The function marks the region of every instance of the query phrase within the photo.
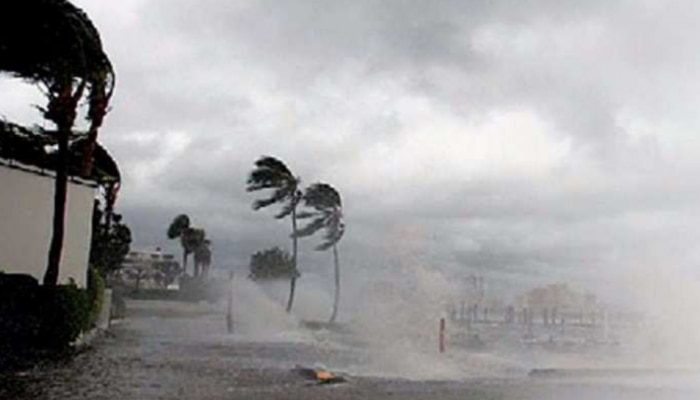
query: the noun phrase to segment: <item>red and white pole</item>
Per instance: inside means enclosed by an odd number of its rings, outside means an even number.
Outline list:
[[[439,329],[439,352],[444,354],[445,350],[445,336],[446,324],[444,316],[443,318],[440,318]]]

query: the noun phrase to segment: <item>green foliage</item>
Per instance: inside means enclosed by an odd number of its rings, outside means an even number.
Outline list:
[[[204,229],[194,228],[191,224],[190,218],[185,214],[180,214],[171,223],[167,231],[167,237],[170,239],[180,238],[180,243],[183,250],[183,268],[182,272],[186,274],[186,266],[188,255],[194,253],[195,257],[195,276],[199,274],[199,270],[200,264],[207,269],[211,261],[211,252],[209,248],[210,241],[206,237],[206,232]]]
[[[250,271],[249,277],[254,280],[270,280],[295,278],[301,276],[294,266],[289,253],[277,247],[272,248],[257,252],[251,256],[249,267]]]
[[[181,236],[182,246],[188,254],[195,252],[197,248],[201,246],[205,242],[206,238],[206,230],[192,227],[188,227],[183,231]]]
[[[341,197],[337,190],[328,184],[322,183],[316,183],[307,188],[303,197],[304,205],[311,210],[303,212],[299,214],[299,219],[313,219],[297,231],[296,237],[304,237],[311,236],[323,228],[325,232],[322,243],[316,247],[316,250],[323,251],[332,247],[340,241],[345,231],[345,225],[343,221],[342,204]]]
[[[40,319],[37,313],[37,305],[41,303],[38,283],[36,279],[28,275],[0,273],[0,338],[0,362],[5,357],[32,346],[40,327]]]
[[[87,91],[88,108],[87,117],[91,122],[91,144],[95,141],[97,129],[102,123],[114,85],[114,72],[109,59],[103,49],[99,33],[87,15],[81,10],[65,0],[23,0],[4,3],[0,24],[0,72],[6,72],[33,82],[43,84],[50,104],[43,111],[46,118],[58,124],[70,114],[74,114],[83,91]],[[76,98],[72,99],[70,109],[65,108],[61,98],[64,90],[71,87],[79,81],[83,88],[75,93]]]
[[[90,314],[89,316],[88,327],[94,327],[100,315],[104,302],[104,291],[106,286],[103,278],[99,272],[95,267],[90,266],[88,270],[87,291],[88,300],[90,307]]]
[[[102,73],[110,69],[109,62],[103,51],[99,35],[96,29],[85,13],[65,0],[23,0],[9,2],[3,5],[3,16],[0,30],[2,41],[0,41],[0,69],[14,73],[24,78],[40,81],[58,79],[56,75],[63,74],[73,77],[82,77]]]
[[[256,210],[278,203],[282,205],[281,211],[274,218],[282,219],[291,214],[296,207],[300,199],[301,195],[298,190],[300,179],[294,176],[287,166],[281,161],[273,157],[267,156],[263,156],[255,162],[255,168],[251,172],[247,181],[247,191],[251,192],[266,189],[272,189],[270,196],[266,198],[255,200],[253,204],[253,209]]]
[[[56,124],[57,155],[54,203],[54,219],[53,230],[44,282],[48,286],[55,286],[58,278],[64,231],[64,216],[66,203],[68,167],[71,151],[69,145],[80,100],[86,98],[88,106],[86,115],[90,123],[84,150],[82,175],[87,176],[91,174],[94,150],[99,129],[106,114],[114,86],[114,72],[109,59],[103,49],[99,33],[85,13],[66,0],[24,0],[3,3],[3,12],[0,16],[0,73],[4,72],[42,86],[46,95],[48,104],[41,110],[44,118]]]
[[[255,161],[255,167],[251,172],[247,181],[247,191],[251,192],[266,189],[272,190],[269,197],[255,200],[252,206],[255,211],[273,204],[280,204],[282,208],[274,217],[280,219],[291,215],[292,229],[292,251],[291,266],[285,274],[290,277],[290,292],[286,310],[291,313],[294,297],[296,280],[299,275],[297,267],[297,250],[298,245],[296,209],[303,195],[299,189],[301,179],[294,176],[290,170],[282,161],[270,156],[264,156]],[[250,276],[255,279],[256,275],[253,271]],[[266,276],[266,272],[261,276]]]
[[[188,216],[184,214],[180,214],[171,223],[167,231],[167,237],[170,239],[174,239],[180,237],[186,229],[190,227],[190,220]]]
[[[339,192],[329,184],[321,183],[316,183],[307,188],[303,197],[304,203],[306,207],[312,210],[300,213],[300,218],[313,218],[309,223],[296,232],[299,237],[311,236],[321,229],[325,230],[322,243],[317,246],[315,250],[324,251],[332,248],[333,252],[335,279],[335,294],[332,314],[330,318],[330,323],[335,322],[338,310],[340,291],[340,278],[339,261],[337,249],[337,244],[342,237],[345,231],[345,225],[343,221],[342,202]]]
[[[39,310],[40,328],[36,343],[40,348],[59,349],[67,347],[78,338],[79,334],[90,327],[92,308],[87,291],[74,285],[61,285],[53,288],[47,287],[41,287],[43,293],[42,306]]]
[[[129,252],[132,239],[130,228],[122,222],[121,214],[114,214],[110,217],[106,212],[100,209],[99,202],[96,200],[93,215],[92,236],[92,240],[90,252],[90,264],[98,269],[103,278],[110,276],[121,269],[122,263]]]
[[[68,348],[82,332],[92,327],[101,307],[104,284],[97,270],[91,269],[88,276],[89,285],[87,289],[81,289],[73,284],[52,287],[39,285],[35,278],[20,274],[0,274],[0,346],[0,366],[19,358],[40,350],[60,350]]]
[[[208,275],[209,268],[211,264],[212,255],[210,246],[211,242],[206,239],[202,239],[198,244],[194,252],[195,275],[206,279]]]

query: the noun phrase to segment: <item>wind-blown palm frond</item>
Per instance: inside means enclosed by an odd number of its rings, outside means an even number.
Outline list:
[[[283,162],[276,158],[268,156],[262,156],[255,163],[255,167],[248,177],[246,191],[251,192],[266,189],[273,190],[269,197],[255,200],[252,205],[254,211],[275,204],[281,204],[282,208],[274,217],[280,219],[291,216],[293,249],[292,256],[292,265],[296,271],[297,253],[297,238],[296,209],[301,199],[301,194],[298,188],[300,184],[300,179],[294,176],[290,170]],[[298,275],[291,275],[290,280],[290,294],[287,306],[287,312],[290,312],[294,298],[295,282]]]
[[[261,156],[255,163],[255,169],[251,172],[247,182],[248,186],[247,191],[255,191],[263,189],[287,187],[290,183],[294,183],[295,179],[288,167],[282,161],[270,156]]]
[[[92,155],[97,137],[97,132],[107,112],[115,82],[115,75],[110,61],[103,49],[99,33],[86,14],[66,0],[13,0],[3,3],[0,18],[0,71],[43,85],[47,91],[48,105],[43,111],[45,117],[60,126],[67,119],[72,121],[80,97],[86,92],[88,107],[87,118],[90,122],[87,146],[84,158],[83,175],[89,175],[92,167]],[[65,96],[66,90],[73,87],[77,82],[78,86],[70,100]]]
[[[281,189],[274,190],[270,196],[270,197],[262,199],[258,199],[253,202],[252,207],[256,211],[260,209],[279,202],[283,202],[289,195],[287,192],[286,188],[279,188]]]
[[[311,218],[317,215],[318,214],[314,212],[304,211],[300,211],[302,212],[297,212],[297,219],[306,219]]]
[[[345,225],[342,219],[343,218],[341,197],[337,190],[330,185],[322,183],[317,183],[310,186],[306,191],[303,197],[305,205],[314,211],[306,212],[305,217],[315,218],[297,232],[297,236],[310,236],[321,229],[325,230],[322,243],[315,248],[319,251],[324,251],[332,248],[333,252],[335,284],[335,291],[332,314],[329,320],[331,323],[335,322],[338,312],[340,293],[340,270],[337,244],[345,233]]]
[[[335,209],[338,209],[342,207],[342,203],[340,195],[331,185],[323,183],[316,183],[308,188],[304,196],[304,200],[306,205],[320,211],[325,212]]]
[[[290,215],[291,215],[298,205],[301,199],[301,195],[297,192],[294,193],[288,202],[284,204],[283,208],[274,217],[277,219],[281,219],[285,218]],[[299,216],[294,216],[297,218]]]
[[[169,239],[174,239],[179,238],[181,247],[183,251],[183,259],[182,263],[183,273],[187,274],[187,260],[189,255],[195,252],[203,246],[208,246],[209,242],[206,238],[206,234],[205,230],[192,227],[190,222],[190,218],[185,214],[180,214],[171,223],[167,231],[167,235]],[[196,268],[200,264],[196,262]],[[195,269],[195,274],[196,276],[197,269]]]
[[[305,217],[315,217],[315,219],[300,229],[297,233],[298,238],[312,235],[321,229],[325,229],[324,240],[316,249],[320,251],[327,250],[338,242],[342,237],[344,233],[344,225],[342,221],[342,203],[340,195],[332,186],[324,183],[316,183],[309,187],[306,191],[303,197],[305,206],[315,210],[311,212],[306,212]]]
[[[57,126],[58,153],[54,194],[54,220],[44,284],[53,287],[57,282],[64,242],[68,165],[70,152],[69,143],[79,103],[85,93],[89,96],[87,118],[90,124],[83,160],[82,176],[91,175],[93,156],[98,130],[102,124],[113,91],[115,79],[112,65],[103,49],[98,31],[84,12],[66,0],[9,0],[2,3],[0,17],[0,73],[7,73],[43,86],[49,103],[42,111],[45,118]]]
[[[332,223],[326,227],[326,233],[324,236],[324,242],[317,246],[315,249],[319,251],[323,251],[327,250],[333,246],[338,243],[343,236],[345,231],[345,224],[341,222],[337,223]]]
[[[181,236],[186,229],[190,227],[190,220],[188,216],[184,214],[180,214],[171,223],[167,231],[167,237],[170,239],[174,239]]]
[[[266,189],[274,189],[271,195],[266,198],[255,200],[253,203],[253,209],[256,210],[269,206],[276,203],[285,203],[282,210],[275,217],[279,219],[283,218],[289,215],[298,203],[299,199],[297,188],[299,184],[299,179],[295,177],[283,162],[273,157],[267,156],[263,156],[255,162],[255,169],[251,172],[247,181],[247,185],[246,190],[250,192]]]
[[[298,230],[296,233],[296,237],[306,237],[311,236],[321,229],[323,229],[326,225],[326,221],[324,217],[317,217],[306,225]]]

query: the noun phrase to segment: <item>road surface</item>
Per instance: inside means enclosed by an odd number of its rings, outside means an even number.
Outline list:
[[[225,319],[220,307],[203,304],[151,301],[129,301],[127,318],[113,327],[109,333],[99,338],[87,349],[69,360],[17,373],[5,373],[0,379],[0,399],[61,399],[65,400],[108,399],[312,399],[523,399],[609,399],[620,400],[697,399],[699,392],[696,377],[684,375],[625,375],[613,379],[605,373],[542,374],[534,377],[527,374],[461,379],[406,379],[362,373],[366,359],[365,350],[353,349],[352,345],[338,346],[322,336],[288,333],[281,336],[245,333],[230,335],[226,333]],[[313,366],[324,365],[345,370],[347,383],[329,386],[318,386],[294,370],[295,365]]]

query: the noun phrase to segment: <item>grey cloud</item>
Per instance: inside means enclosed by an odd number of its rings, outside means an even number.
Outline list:
[[[700,194],[689,181],[697,167],[692,155],[700,152],[688,132],[697,131],[698,58],[693,39],[697,24],[693,3],[570,1],[369,1],[343,2],[311,1],[220,1],[144,0],[128,25],[105,19],[97,21],[119,74],[114,109],[106,122],[102,137],[126,173],[120,206],[141,244],[164,243],[164,228],[177,213],[186,212],[211,233],[219,265],[245,265],[251,252],[270,245],[288,246],[288,223],[273,220],[271,212],[250,210],[253,195],[244,192],[244,180],[256,157],[267,153],[282,158],[308,183],[323,179],[339,187],[344,197],[349,230],[343,242],[343,256],[354,274],[371,276],[372,269],[402,257],[415,258],[461,274],[484,270],[502,279],[530,281],[599,275],[670,252],[679,263],[690,264],[699,257],[687,249],[699,232],[692,225]],[[556,140],[571,141],[571,151],[541,176],[500,172],[485,177],[438,174],[441,159],[410,176],[377,167],[385,159],[402,155],[390,151],[362,157],[381,146],[393,149],[415,130],[413,110],[405,105],[406,99],[425,101],[424,125],[443,118],[443,111],[459,118],[466,138],[475,134],[469,129],[487,114],[519,110],[535,113]],[[304,243],[301,260],[309,273],[327,274],[327,260]],[[648,135],[658,140],[645,141],[620,119],[623,114],[650,125]],[[413,241],[395,232],[405,225],[426,233]],[[666,144],[684,148],[686,160],[676,159]],[[463,157],[479,157],[467,146]]]

